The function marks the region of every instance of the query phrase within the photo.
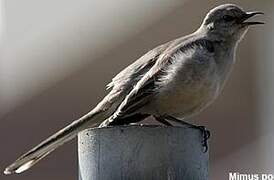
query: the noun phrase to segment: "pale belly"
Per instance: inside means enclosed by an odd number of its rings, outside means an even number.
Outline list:
[[[219,93],[219,82],[211,79],[210,81],[194,82],[190,85],[185,86],[178,84],[178,86],[171,85],[166,87],[151,103],[151,107],[155,112],[151,113],[159,116],[164,115],[168,115],[182,119],[196,114],[200,112],[204,109],[215,100]]]
[[[166,74],[164,78],[159,83],[160,85],[158,91],[159,91],[150,102],[148,107],[146,107],[147,112],[152,115],[159,116],[167,115],[182,119],[192,116],[200,112],[213,102],[220,93],[223,86],[228,73],[231,67],[232,58],[226,58],[231,56],[222,55],[222,59],[230,64],[222,68],[222,74],[219,74],[220,68],[216,63],[213,57],[205,57],[201,54],[197,53],[190,57],[189,61],[185,60],[184,64],[176,63],[169,69],[166,70]]]

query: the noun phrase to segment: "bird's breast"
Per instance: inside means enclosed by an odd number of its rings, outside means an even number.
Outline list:
[[[185,69],[188,69],[181,72],[179,70],[174,77],[173,77],[159,89],[159,93],[155,98],[153,107],[159,115],[167,114],[176,117],[180,118],[184,118],[190,116],[199,112],[209,105],[217,96],[219,93],[220,82],[218,77],[216,73],[216,69],[214,65],[207,65],[201,68],[193,67],[191,65]]]
[[[165,90],[157,99],[158,103],[156,103],[157,111],[160,113],[162,113],[174,116],[183,118],[199,112],[209,105],[217,96],[219,93],[219,86],[217,82],[203,82],[206,84],[202,85],[195,85],[187,87],[188,88],[182,87],[171,87]]]

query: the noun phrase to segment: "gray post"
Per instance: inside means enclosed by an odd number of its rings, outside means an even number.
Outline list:
[[[149,126],[139,126],[123,126],[89,129],[82,132],[78,135],[79,176],[79,180],[208,180],[208,153],[203,153],[203,148],[201,143],[202,139],[202,134],[199,130],[191,128],[177,127]]]

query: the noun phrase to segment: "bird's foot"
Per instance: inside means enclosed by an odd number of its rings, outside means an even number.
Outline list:
[[[154,116],[154,119],[160,123],[165,125],[168,126],[174,126],[169,122],[165,119],[166,118],[159,116],[161,117]]]
[[[199,126],[183,121],[171,116],[165,116],[166,119],[180,124],[186,127],[197,129],[199,129],[202,133],[202,137],[203,137],[202,141],[202,145],[204,148],[203,152],[206,153],[208,150],[208,140],[210,137],[210,131],[205,128],[205,126]]]
[[[195,128],[199,129],[202,133],[202,139],[203,137],[202,141],[202,145],[204,149],[203,148],[203,152],[206,153],[208,150],[208,140],[210,137],[210,131],[205,128],[205,126],[197,126],[193,125],[193,128]]]

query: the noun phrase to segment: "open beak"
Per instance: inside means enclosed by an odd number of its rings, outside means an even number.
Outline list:
[[[264,22],[254,21],[245,21],[248,19],[256,15],[262,15],[265,13],[257,11],[252,11],[254,12],[246,12],[243,17],[241,21],[242,24],[245,25],[256,25],[265,24]]]

